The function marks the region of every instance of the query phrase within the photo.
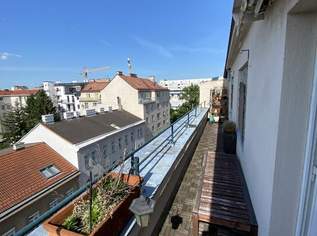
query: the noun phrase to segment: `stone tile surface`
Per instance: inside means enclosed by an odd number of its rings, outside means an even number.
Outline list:
[[[160,233],[160,236],[185,236],[191,235],[192,225],[191,218],[194,201],[198,187],[199,176],[201,175],[202,171],[202,164],[203,156],[206,151],[222,151],[221,137],[219,132],[220,128],[217,124],[207,124],[190,163],[183,179],[179,189],[175,197],[174,201]],[[200,229],[202,229],[201,235],[217,235],[215,230],[207,224],[200,225]],[[220,232],[224,233],[225,229]],[[173,227],[172,221],[175,225]]]

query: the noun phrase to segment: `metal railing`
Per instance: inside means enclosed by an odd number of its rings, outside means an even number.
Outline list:
[[[124,161],[131,158],[131,167],[129,173],[132,174],[139,175],[139,169],[142,164],[152,156],[155,152],[159,153],[170,144],[175,144],[175,143],[182,133],[181,132],[184,128],[189,127],[191,121],[193,121],[201,113],[201,109],[198,115],[198,107],[195,107],[194,109],[188,112],[179,118],[169,126],[153,137],[144,144],[135,150],[126,157]],[[47,219],[55,213],[88,189],[90,184],[89,180],[88,182],[74,192],[70,195],[65,197],[62,201],[41,215],[35,220],[18,231],[15,235],[20,236],[25,235],[31,232],[40,225]],[[143,148],[151,143],[155,139],[169,129],[171,129],[171,133],[152,151],[140,162],[137,160],[139,159],[135,154]],[[93,183],[97,182],[99,180],[95,180]],[[155,158],[155,154],[153,158],[151,159]]]

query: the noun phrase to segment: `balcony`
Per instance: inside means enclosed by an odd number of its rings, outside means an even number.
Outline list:
[[[139,98],[138,101],[139,104],[146,104],[155,102],[155,99],[149,98]]]
[[[100,103],[101,101],[101,99],[96,97],[80,97],[79,100],[81,102],[96,102]]]
[[[221,137],[217,125],[206,124],[207,115],[208,109],[202,108],[195,109],[178,120],[147,143],[130,154],[122,164],[113,169],[114,172],[139,174],[143,178],[142,189],[143,195],[156,201],[154,212],[150,219],[150,225],[145,228],[138,227],[134,218],[126,225],[121,235],[148,235],[159,234],[163,236],[172,235],[191,235],[193,222],[192,219],[192,214],[195,203],[196,193],[199,192],[199,183],[202,172],[202,164],[204,154],[209,151],[218,152],[222,151]],[[36,234],[47,235],[47,233],[40,224],[51,215],[80,194],[86,191],[87,186],[83,186],[65,199],[58,205],[42,215],[34,222],[18,233],[18,236],[31,231],[37,227],[32,233]],[[200,226],[204,234],[223,232],[226,236],[233,230],[212,227],[205,223]],[[139,161],[137,166],[132,166],[132,162],[136,157]]]

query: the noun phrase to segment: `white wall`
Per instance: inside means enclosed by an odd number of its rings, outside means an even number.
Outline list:
[[[237,152],[240,159],[259,226],[259,235],[295,235],[300,190],[307,133],[307,122],[311,93],[313,67],[317,36],[316,31],[316,12],[311,6],[305,9],[311,13],[304,14],[304,5],[309,2],[312,7],[314,1],[304,0],[295,6],[297,1],[280,0],[275,2],[266,12],[264,20],[253,22],[239,50],[249,50],[249,58],[246,107],[245,134],[245,139],[243,144],[238,132]],[[231,67],[234,87],[233,92],[233,109],[229,111],[230,119],[238,122],[239,80],[239,70],[247,61],[247,52],[240,52],[235,58]],[[294,6],[300,8],[301,14],[294,16]]]
[[[284,39],[285,35],[286,19],[283,1],[277,1],[273,7],[269,9],[264,20],[253,23],[240,49],[248,49],[250,53],[249,60],[247,86],[245,136],[244,142],[242,145],[238,129],[238,139],[237,152],[240,159],[259,226],[259,235],[269,235],[271,214],[274,170],[275,168],[275,156],[277,137],[281,83],[283,71]],[[231,68],[234,76],[234,99],[233,110],[230,118],[238,123],[239,79],[239,70],[244,66],[247,61],[247,52],[241,52],[237,56]]]
[[[76,149],[72,144],[56,134],[41,124],[39,124],[35,127],[19,141],[27,143],[41,142],[44,142],[57,152],[77,168],[79,168],[78,163],[77,155],[77,151]]]

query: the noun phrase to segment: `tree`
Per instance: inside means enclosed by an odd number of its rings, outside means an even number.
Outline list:
[[[181,99],[186,101],[182,104],[183,106],[184,107],[190,110],[194,107],[198,105],[199,103],[199,86],[197,85],[191,85],[187,87],[183,88],[180,98]]]
[[[199,104],[199,86],[197,85],[191,85],[187,87],[186,87],[183,89],[181,94],[180,99],[184,100],[184,103],[176,109],[171,109],[170,115],[172,123],[176,121],[177,119],[191,110],[196,106]]]
[[[2,120],[2,124],[4,128],[3,138],[4,138],[6,144],[12,144],[18,141],[22,136],[28,132],[28,126],[26,120],[26,115],[24,109],[20,107],[22,106],[17,105],[17,106],[13,108],[13,110],[9,112],[4,115],[4,119]]]
[[[32,95],[27,99],[26,104],[25,113],[26,111],[27,124],[29,129],[33,128],[37,123],[41,121],[41,116],[47,114],[54,114],[55,118],[55,119],[59,119],[56,109],[53,104],[51,100],[43,90],[38,91],[35,95]]]

